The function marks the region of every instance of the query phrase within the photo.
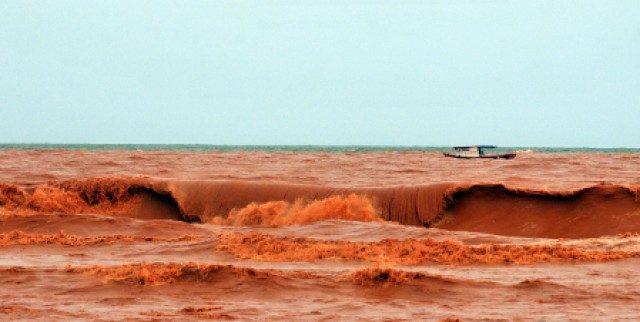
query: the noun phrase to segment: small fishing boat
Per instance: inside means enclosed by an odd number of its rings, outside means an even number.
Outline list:
[[[488,149],[494,149],[498,147],[491,145],[478,145],[476,146],[460,146],[454,147],[455,152],[452,153],[446,152],[443,153],[445,157],[459,158],[470,159],[480,158],[487,159],[513,159],[517,156],[515,152],[503,153],[486,153],[485,150]]]

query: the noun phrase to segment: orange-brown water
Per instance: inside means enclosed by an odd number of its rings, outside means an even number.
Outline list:
[[[432,152],[369,152],[365,153],[311,152],[225,152],[0,150],[0,273],[1,319],[166,320],[235,319],[246,320],[402,320],[459,318],[463,320],[634,320],[639,318],[640,284],[640,154],[525,153],[512,160],[453,160]]]

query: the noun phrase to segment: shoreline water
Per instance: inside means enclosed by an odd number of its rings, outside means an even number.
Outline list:
[[[582,320],[637,320],[640,249],[639,153],[524,153],[513,160],[455,160],[436,152],[375,151],[363,153],[337,150],[284,152],[259,150],[203,150],[143,150],[149,146],[132,145],[124,149],[99,149],[94,145],[76,145],[66,150],[57,145],[22,145],[23,149],[0,149],[0,275],[3,319],[100,320],[108,310],[120,319],[143,320],[199,320],[206,318],[251,320],[342,319],[379,320],[383,318],[405,320],[439,320],[454,316],[466,321],[503,319]]]

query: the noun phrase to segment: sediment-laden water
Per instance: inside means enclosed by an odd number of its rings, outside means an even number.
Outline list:
[[[446,158],[436,151],[340,150],[270,150],[262,151],[41,149],[0,149],[0,310],[2,319],[154,320],[249,319],[292,320],[402,320],[458,318],[467,321],[490,319],[555,320],[634,320],[639,318],[640,280],[640,154],[628,152],[557,152],[521,151],[515,160],[459,160]]]

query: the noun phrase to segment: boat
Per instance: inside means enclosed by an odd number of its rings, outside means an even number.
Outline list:
[[[513,159],[517,156],[515,152],[503,153],[486,153],[485,150],[488,149],[494,149],[498,146],[490,145],[477,145],[475,146],[458,146],[454,147],[455,152],[452,153],[448,152],[443,153],[445,157],[459,158],[468,159]]]

